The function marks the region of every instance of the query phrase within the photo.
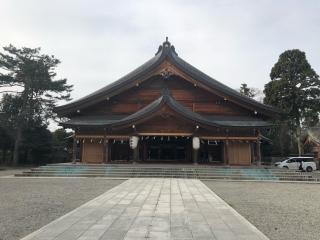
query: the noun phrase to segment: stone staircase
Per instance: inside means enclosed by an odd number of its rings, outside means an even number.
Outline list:
[[[202,165],[180,165],[158,164],[151,165],[145,164],[83,164],[52,164],[34,168],[33,168],[20,174],[16,174],[17,177],[95,177],[118,178],[147,178],[151,177],[164,178],[186,178],[206,180],[245,180],[268,181],[297,181],[320,182],[320,175],[316,174],[291,170],[274,168],[240,167],[226,167]]]

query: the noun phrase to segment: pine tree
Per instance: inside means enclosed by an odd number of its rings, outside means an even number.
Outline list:
[[[47,124],[49,118],[54,117],[53,108],[58,100],[70,100],[70,93],[73,87],[67,84],[67,79],[61,79],[55,80],[56,76],[55,70],[60,61],[53,56],[40,53],[40,48],[31,49],[26,47],[19,49],[11,45],[4,47],[4,52],[0,53],[0,88],[5,90],[0,93],[5,93],[1,106],[2,110],[10,122],[14,132],[14,145],[13,162],[17,165],[19,158],[19,150],[23,137],[23,132],[31,125],[37,123]]]
[[[251,98],[255,97],[256,93],[254,89],[253,88],[249,88],[246,83],[242,83],[240,89],[240,93],[246,96]]]

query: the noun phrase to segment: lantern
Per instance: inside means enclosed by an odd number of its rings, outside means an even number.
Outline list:
[[[197,137],[193,137],[192,142],[193,149],[198,150],[200,147],[200,139]]]
[[[129,142],[131,150],[132,149],[133,149],[137,148],[139,139],[137,136],[131,136]]]

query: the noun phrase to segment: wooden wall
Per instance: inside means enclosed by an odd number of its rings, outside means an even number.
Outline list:
[[[251,147],[250,143],[236,142],[229,141],[229,142],[227,146],[227,150],[229,165],[251,165]]]
[[[82,146],[82,157],[81,162],[88,163],[102,163],[103,161],[103,144],[101,144],[93,142],[94,143],[89,142],[85,142]]]
[[[161,89],[166,85],[170,90],[173,97],[179,102],[193,111],[201,114],[228,115],[233,115],[244,116],[253,115],[253,112],[243,108],[223,98],[194,85],[178,76],[173,76],[165,82],[158,76],[154,76],[148,80],[122,93],[107,100],[107,98],[103,101],[95,105],[81,111],[81,115],[99,115],[122,114],[126,115],[131,114],[146,106],[156,99],[161,96]]]
[[[166,111],[161,114],[157,115],[146,121],[136,125],[136,128],[137,132],[142,133],[153,133],[151,132],[158,133],[182,133],[191,134],[195,129],[195,124],[192,124],[178,116],[175,116],[175,113],[171,111]]]
[[[163,87],[162,80],[158,77],[154,77],[139,85],[140,86],[135,86],[130,89],[123,92],[115,96],[110,98],[109,100],[105,99],[104,101],[97,104],[81,111],[82,114],[87,115],[99,115],[122,114],[131,114],[137,111],[150,103],[160,97],[161,93],[162,85]]]

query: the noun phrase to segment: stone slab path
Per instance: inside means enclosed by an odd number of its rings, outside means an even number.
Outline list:
[[[189,179],[168,179],[152,178],[144,179],[138,178],[128,180],[40,229],[24,238],[24,240],[121,240],[158,239],[162,240],[171,239],[183,240],[200,239],[207,240],[211,239],[222,240],[260,240],[268,238],[220,198],[199,180]]]

